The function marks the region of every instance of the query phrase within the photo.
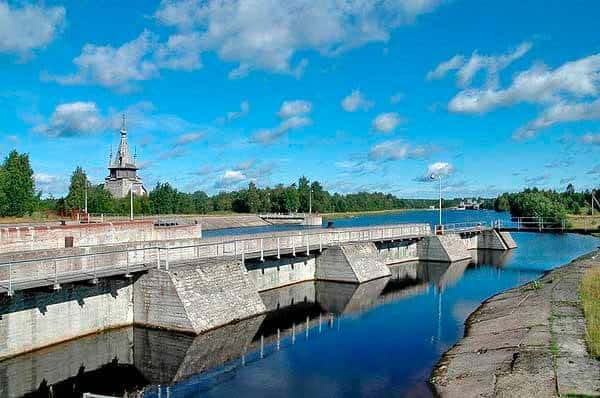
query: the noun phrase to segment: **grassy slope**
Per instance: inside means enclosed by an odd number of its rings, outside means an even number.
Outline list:
[[[590,353],[592,356],[600,359],[600,268],[596,267],[589,270],[586,274],[580,286],[580,292],[583,304],[586,321],[586,336]]]

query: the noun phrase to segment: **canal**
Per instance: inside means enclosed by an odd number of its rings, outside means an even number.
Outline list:
[[[51,383],[54,397],[79,397],[83,391],[122,397],[124,392],[143,391],[143,397],[307,397],[370,397],[395,396],[428,397],[432,395],[426,381],[432,368],[442,354],[462,336],[464,320],[485,299],[499,292],[539,277],[544,271],[563,264],[596,248],[600,240],[587,235],[514,233],[518,249],[508,252],[479,252],[475,262],[450,264],[428,263],[409,263],[393,266],[391,277],[357,285],[323,282],[308,282],[260,293],[270,312],[266,315],[250,319],[197,336],[139,328],[126,328],[87,337],[0,362],[0,397],[48,397]],[[390,215],[363,217],[334,221],[340,226],[406,222],[435,222],[436,212],[407,212]],[[484,217],[489,221],[507,216],[492,212],[463,212],[447,212],[447,222],[477,221]]]

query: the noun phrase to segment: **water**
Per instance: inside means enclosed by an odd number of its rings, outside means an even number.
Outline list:
[[[479,252],[476,261],[451,264],[421,263],[403,264],[392,268],[393,277],[358,285],[323,282],[308,282],[262,293],[262,298],[271,310],[267,315],[254,318],[198,336],[137,328],[127,328],[81,339],[41,351],[0,362],[0,384],[20,385],[21,393],[8,396],[48,397],[47,384],[54,384],[55,397],[78,397],[84,391],[123,396],[123,391],[144,390],[143,397],[290,397],[393,396],[430,397],[431,392],[426,382],[432,368],[442,354],[462,336],[464,320],[485,299],[501,291],[539,277],[543,272],[597,248],[599,240],[591,236],[513,233],[519,248],[509,252]],[[416,217],[413,212],[390,216],[389,223],[425,221],[405,218]],[[383,216],[374,216],[335,223],[371,223]],[[500,218],[494,212],[455,212],[473,217],[487,213],[491,219]],[[261,339],[264,343],[261,356]]]
[[[333,222],[334,227],[360,227],[378,225],[410,223],[429,223],[433,229],[439,222],[439,212],[430,210],[412,210],[395,213],[377,213],[338,219],[323,218],[323,227],[325,227],[329,221]],[[495,221],[500,220],[506,222],[510,220],[510,215],[507,213],[484,210],[480,211],[456,210],[444,210],[442,213],[442,224],[449,224],[467,222],[482,222],[488,225]],[[276,232],[309,229],[315,227],[306,227],[299,225],[284,225],[273,225],[203,231],[203,236],[208,237],[249,234],[269,232]]]

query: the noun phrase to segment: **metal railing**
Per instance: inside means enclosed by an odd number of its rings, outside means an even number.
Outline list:
[[[514,217],[508,222],[499,219],[497,223],[500,228],[504,227],[513,228],[517,230],[536,230],[541,232],[545,230],[554,231],[564,231],[568,229],[567,219],[563,218],[543,217]]]
[[[437,234],[451,233],[474,232],[479,232],[484,229],[491,228],[486,222],[480,221],[474,222],[466,222],[445,224],[441,224],[436,225],[435,230]]]
[[[292,233],[263,234],[242,236],[231,239],[203,239],[197,244],[170,246],[168,240],[159,246],[154,242],[152,246],[127,248],[100,252],[18,260],[7,262],[0,264],[0,291],[4,291],[11,295],[13,291],[42,286],[52,286],[58,290],[61,283],[89,280],[96,282],[102,277],[114,275],[128,275],[153,268],[168,270],[172,263],[189,261],[200,258],[233,257],[240,258],[244,262],[246,258],[257,258],[264,262],[265,256],[275,256],[279,258],[284,254],[308,253],[312,250],[321,250],[325,247],[347,243],[366,241],[393,240],[407,238],[417,238],[431,235],[431,230],[428,224],[409,224],[363,228],[327,229],[299,231]]]

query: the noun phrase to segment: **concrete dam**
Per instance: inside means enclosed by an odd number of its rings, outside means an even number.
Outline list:
[[[390,266],[419,260],[447,263],[468,263],[479,249],[504,251],[517,247],[510,235],[476,223],[449,227],[442,233],[433,233],[429,224],[408,224],[347,228],[319,228],[273,233],[201,238],[200,225],[160,227],[139,223],[108,223],[99,225],[1,230],[0,245],[11,249],[0,251],[0,360],[101,331],[135,325],[198,335],[267,313],[276,299],[268,294],[272,289],[309,282],[334,282],[343,287],[335,291],[360,289],[365,283],[392,276]],[[328,302],[336,303],[333,296]]]

